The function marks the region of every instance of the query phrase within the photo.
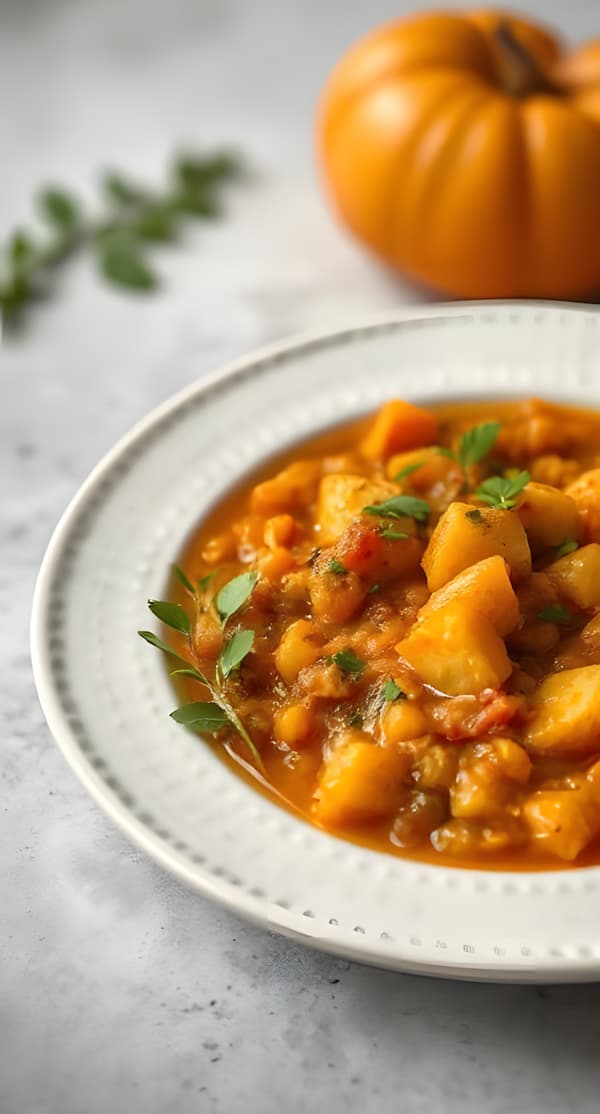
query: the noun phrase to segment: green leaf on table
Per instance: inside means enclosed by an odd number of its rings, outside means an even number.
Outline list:
[[[166,601],[152,600],[148,600],[148,606],[150,610],[161,622],[175,630],[187,635],[190,633],[190,621],[188,616],[181,604]]]
[[[39,207],[43,217],[57,229],[64,233],[71,232],[75,229],[79,222],[79,206],[73,196],[59,188],[50,187],[45,189],[39,194],[38,201]]]
[[[217,732],[223,728],[230,725],[230,721],[226,713],[215,702],[194,702],[180,707],[169,714],[177,723],[211,733]]]
[[[219,669],[224,680],[242,663],[253,647],[255,635],[253,630],[242,630],[235,633],[229,640],[224,647],[219,657]]]
[[[7,254],[11,264],[15,270],[20,271],[26,268],[33,258],[35,253],[34,245],[30,237],[21,229],[15,230],[10,238],[7,249]]]
[[[426,521],[430,511],[429,503],[412,495],[396,495],[378,505],[368,505],[363,508],[363,512],[374,516],[398,519],[405,517],[411,517],[420,522]]]
[[[108,171],[103,175],[101,183],[105,193],[114,201],[120,204],[129,206],[139,204],[146,201],[146,193],[139,187],[135,185],[118,172],[114,171]]]
[[[460,440],[458,454],[459,461],[464,469],[477,463],[489,454],[497,439],[502,424],[497,421],[489,421],[480,424],[466,431],[462,436]]]
[[[259,575],[255,572],[248,572],[239,575],[231,580],[222,587],[215,597],[214,601],[217,612],[224,625],[248,601],[257,582]]]
[[[138,215],[133,221],[131,226],[134,233],[142,239],[164,243],[172,242],[176,233],[176,222],[172,211],[167,207],[157,203],[143,206]]]
[[[146,290],[152,289],[156,284],[155,275],[142,256],[137,241],[128,233],[116,231],[112,234],[108,233],[97,241],[98,262],[103,275],[112,282],[129,289]]]

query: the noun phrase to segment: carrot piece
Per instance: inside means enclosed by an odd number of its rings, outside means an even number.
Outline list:
[[[438,423],[433,414],[406,401],[400,400],[391,400],[382,407],[375,418],[369,432],[360,445],[360,450],[363,456],[376,460],[386,458],[392,454],[435,443],[438,435]]]

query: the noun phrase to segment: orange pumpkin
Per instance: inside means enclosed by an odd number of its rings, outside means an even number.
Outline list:
[[[464,13],[430,13],[385,25],[355,45],[334,70],[321,100],[318,129],[326,182],[337,211],[355,235],[386,262],[420,282],[461,297],[580,297],[600,290],[600,38],[571,53],[563,53],[556,39],[537,25],[498,11]]]

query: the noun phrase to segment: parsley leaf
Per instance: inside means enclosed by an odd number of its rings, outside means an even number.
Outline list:
[[[407,465],[401,469],[394,475],[393,480],[399,483],[402,479],[406,478],[422,467],[427,461],[419,461]]]
[[[501,426],[498,421],[488,421],[480,424],[466,431],[461,437],[458,452],[458,458],[462,467],[466,468],[477,463],[490,452],[497,439]]]
[[[229,581],[217,594],[214,603],[223,625],[245,604],[250,597],[258,579],[258,574],[254,572],[243,573]]]
[[[226,644],[221,652],[218,661],[219,668],[222,678],[226,679],[234,669],[238,668],[253,647],[255,634],[253,630],[242,630],[235,633]]]
[[[195,591],[194,587],[185,573],[178,565],[174,564],[172,566],[172,572],[190,595],[195,595]]]
[[[380,536],[392,540],[406,540],[409,536],[407,533],[396,531],[390,528],[386,528],[380,531]]]
[[[338,652],[331,657],[331,661],[344,673],[359,675],[362,672],[366,664],[361,660],[350,650]]]
[[[552,605],[543,609],[537,613],[537,617],[541,620],[558,623],[568,623],[572,618],[571,612],[566,608],[560,605]]]
[[[334,558],[330,561],[326,567],[326,571],[334,574],[339,575],[346,573],[348,571],[346,567],[338,560]]]
[[[510,479],[499,476],[494,476],[484,480],[475,493],[476,497],[491,507],[503,509],[511,509],[515,506],[517,497],[531,479],[529,471],[523,471]]]
[[[227,726],[231,726],[227,714],[214,702],[194,702],[180,707],[169,714],[178,723],[189,727],[193,727],[201,731],[216,732]]]
[[[573,539],[569,539],[564,541],[561,545],[554,547],[554,552],[556,559],[567,555],[575,551],[579,548],[579,543]]]
[[[406,693],[398,687],[393,679],[389,679],[384,684],[381,691],[385,700],[391,702],[401,699],[407,699]]]
[[[150,644],[185,664],[189,668],[189,661],[151,631],[141,630],[137,632],[140,637]]]
[[[184,609],[180,604],[156,600],[148,600],[148,606],[150,610],[161,622],[175,630],[187,635],[190,633],[190,621],[188,616]]]
[[[429,504],[423,500],[410,495],[396,495],[378,505],[368,505],[363,508],[363,512],[371,515],[396,519],[406,517],[411,517],[420,522],[426,522],[430,509]]]

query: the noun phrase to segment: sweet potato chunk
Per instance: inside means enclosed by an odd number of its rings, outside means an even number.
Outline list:
[[[438,423],[433,414],[408,402],[400,400],[391,400],[382,407],[375,418],[369,432],[360,445],[361,453],[368,459],[381,460],[395,453],[431,444],[437,439]]]
[[[600,763],[596,763],[574,788],[539,790],[526,799],[522,807],[521,816],[531,835],[539,846],[567,861],[573,861],[587,844],[600,833]]]
[[[545,484],[530,482],[525,487],[519,501],[516,512],[525,529],[531,550],[536,553],[548,548],[559,545],[567,539],[578,539],[582,532],[582,521],[576,504],[570,496],[554,487]]]
[[[531,697],[531,717],[526,728],[524,739],[530,750],[541,753],[548,752],[567,755],[583,756],[597,749],[600,742],[600,665],[589,665],[553,674],[543,680]]]
[[[485,559],[467,568],[432,594],[429,600],[419,613],[421,619],[455,601],[461,601],[471,610],[489,620],[499,635],[505,636],[517,627],[519,620],[519,609],[517,597],[510,582],[506,561],[497,555]]]
[[[319,542],[326,547],[336,541],[353,520],[360,516],[365,506],[375,503],[379,503],[399,493],[400,489],[397,485],[384,480],[370,480],[360,476],[348,474],[334,474],[324,476],[319,486],[317,509],[317,523],[319,527]],[[414,520],[406,518],[407,529],[403,523],[402,530],[407,533],[414,533],[416,529]]]
[[[516,513],[512,511],[494,508],[476,508],[463,502],[453,502],[441,517],[431,537],[423,558],[422,565],[426,575],[430,591],[436,591],[465,569],[489,557],[498,555],[504,558],[510,568],[512,577],[516,580],[531,573],[531,555],[525,531]]]
[[[367,734],[354,730],[347,730],[336,741],[333,750],[322,768],[316,795],[315,815],[323,824],[332,826],[367,822],[390,813],[398,806],[402,795],[402,783],[408,771],[411,759],[408,752],[404,753],[393,747],[381,747],[374,743]]]
[[[436,484],[445,482],[456,475],[462,477],[462,470],[456,461],[440,453],[437,446],[428,446],[407,452],[396,454],[388,460],[386,470],[388,477],[392,480],[405,469],[412,469],[405,480],[401,477],[398,482],[405,486],[413,488],[417,491],[424,491]]]
[[[272,478],[256,485],[250,494],[250,506],[253,513],[270,516],[295,510],[312,503],[315,498],[321,473],[321,464],[317,459],[293,462]]]
[[[460,600],[430,614],[417,623],[406,639],[397,644],[396,649],[402,660],[412,667],[424,682],[440,692],[453,696],[479,693],[488,688],[498,689],[513,671],[503,642],[490,621],[473,613]]]
[[[592,542],[600,542],[600,467],[582,473],[579,477],[566,487],[565,492],[574,500],[584,524],[584,535],[586,540]]]
[[[600,543],[590,543],[552,563],[545,570],[560,595],[584,610],[600,605]]]

